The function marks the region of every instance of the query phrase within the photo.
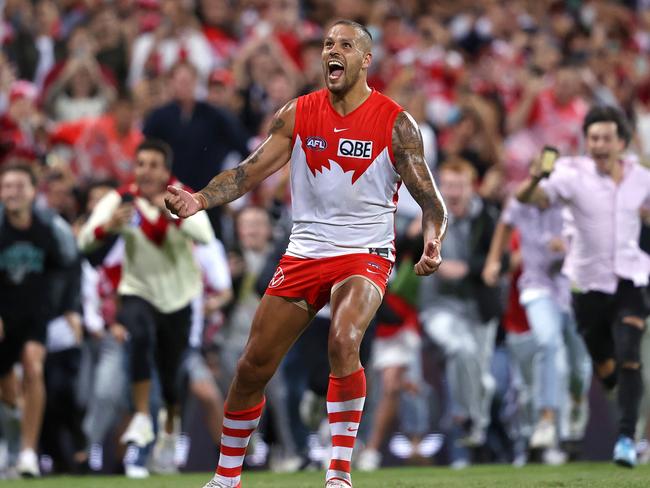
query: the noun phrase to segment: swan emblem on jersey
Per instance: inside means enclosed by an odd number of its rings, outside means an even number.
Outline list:
[[[271,280],[269,287],[272,288],[279,286],[284,280],[284,275],[283,271],[281,267],[278,267]]]

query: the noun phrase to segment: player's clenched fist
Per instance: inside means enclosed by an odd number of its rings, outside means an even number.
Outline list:
[[[179,217],[184,218],[191,216],[204,209],[201,200],[194,195],[180,188],[169,185],[167,188],[167,193],[165,197],[165,206],[171,213]]]
[[[422,276],[430,275],[438,269],[442,261],[440,253],[441,249],[441,241],[438,239],[433,239],[425,244],[424,251],[421,258],[414,268],[417,275]]]

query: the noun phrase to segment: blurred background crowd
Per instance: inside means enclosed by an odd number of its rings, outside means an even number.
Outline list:
[[[189,187],[200,190],[218,171],[235,166],[265,137],[272,114],[290,99],[323,87],[322,33],[337,18],[353,19],[367,26],[375,39],[368,83],[408,109],[421,128],[427,161],[439,182],[453,221],[471,220],[472,249],[460,250],[449,244],[448,265],[430,280],[416,280],[410,268],[421,240],[417,204],[402,190],[397,216],[399,261],[389,295],[366,342],[366,360],[374,393],[359,437],[365,445],[357,462],[361,469],[376,469],[383,462],[449,463],[456,467],[487,461],[525,463],[541,407],[530,406],[535,396],[513,356],[511,336],[529,331],[516,297],[517,239],[513,237],[505,274],[487,284],[481,275],[499,213],[545,143],[555,145],[563,156],[583,153],[582,120],[592,104],[608,104],[621,108],[635,127],[630,150],[650,165],[650,0],[439,0],[1,0],[0,5],[0,168],[25,163],[37,174],[35,204],[57,213],[77,234],[102,196],[133,181],[137,148],[144,139],[164,140],[173,150],[172,175]],[[158,471],[213,468],[216,458],[222,402],[258,302],[284,248],[291,222],[287,167],[236,202],[208,213],[217,242],[204,254],[204,326],[188,347],[201,368],[189,364],[182,390],[180,422],[164,417],[154,452],[124,451],[118,440],[131,411],[125,370],[108,378],[113,387],[97,387],[107,355],[122,355],[130,337],[115,320],[116,292],[123,252],[112,247],[101,255],[80,255],[78,300],[71,300],[60,321],[51,322],[45,371],[46,408],[38,450],[41,471],[112,471],[124,464],[147,466]],[[319,462],[327,448],[317,434],[327,373],[327,357],[320,357],[327,332],[326,310],[293,349],[270,387],[268,420],[250,450],[249,464],[293,471]],[[580,452],[569,446],[585,436],[589,402],[607,402],[599,391],[590,393],[590,363],[576,334],[559,343],[556,365],[565,386],[557,408],[557,430],[537,445],[542,462],[559,463]],[[405,364],[383,363],[374,343],[401,333],[412,352]],[[16,462],[9,418],[1,423],[0,459],[6,468]],[[440,337],[462,319],[473,332]],[[63,351],[73,351],[69,359],[47,363]],[[19,415],[7,406],[4,417]]]

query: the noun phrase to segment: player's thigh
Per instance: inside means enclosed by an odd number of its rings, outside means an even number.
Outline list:
[[[305,329],[314,316],[304,308],[291,301],[281,297],[269,295],[264,295],[254,317],[249,337],[243,355],[247,360],[258,366],[274,365],[276,368],[289,349]]]
[[[350,278],[333,293],[331,299],[331,316],[330,339],[342,334],[352,339],[358,339],[359,343],[382,301],[382,297],[379,292],[376,285],[367,279],[359,276],[355,276]]]

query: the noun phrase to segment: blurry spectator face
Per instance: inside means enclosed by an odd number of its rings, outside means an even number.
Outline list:
[[[370,46],[366,45],[361,33],[351,26],[339,24],[330,29],[325,39],[322,54],[322,62],[327,88],[335,94],[344,94],[353,86],[354,86],[370,64],[372,56],[370,52]]]
[[[75,202],[73,191],[73,185],[72,181],[60,175],[56,175],[48,181],[46,197],[48,207],[52,209],[63,216],[67,216],[72,212],[74,212]]]
[[[277,72],[271,76],[266,86],[266,90],[273,108],[271,109],[274,111],[278,109],[288,101],[295,96],[293,84],[291,80],[282,72]]]
[[[20,80],[12,83],[9,94],[10,104],[9,111],[9,115],[13,120],[24,123],[29,122],[29,120],[35,112],[36,108],[35,102],[37,97],[37,89],[32,83],[22,80]]]
[[[553,70],[561,60],[561,54],[557,47],[554,44],[552,39],[544,35],[537,35],[533,41],[533,52],[532,61],[534,65],[538,67],[544,72],[548,72]]]
[[[162,0],[161,5],[161,11],[167,18],[173,19],[183,14],[184,8],[183,2],[179,0]]]
[[[250,65],[250,75],[253,81],[258,84],[261,85],[265,84],[269,73],[273,71],[276,67],[277,62],[270,53],[267,46],[261,46],[251,57],[249,61]]]
[[[226,70],[217,70],[210,76],[208,88],[207,101],[215,106],[227,108],[234,111],[238,103],[233,74]]]
[[[193,102],[195,98],[195,91],[197,79],[196,73],[191,66],[184,64],[175,67],[172,73],[171,83],[172,87],[172,92],[175,99],[182,103],[185,102]]]
[[[68,41],[67,47],[69,56],[74,57],[94,56],[96,49],[96,45],[88,30],[84,27],[77,27],[72,33]]]
[[[96,39],[103,44],[110,44],[118,41],[120,36],[120,27],[119,20],[114,9],[110,8],[104,8],[93,18],[93,31]]]
[[[581,86],[581,82],[580,77],[576,69],[567,67],[558,70],[555,79],[555,83],[554,90],[556,99],[560,105],[564,105],[570,103],[574,98],[580,94]]]
[[[261,252],[265,250],[271,238],[271,226],[268,214],[264,209],[257,207],[249,207],[242,210],[237,219],[237,234],[241,249]]]
[[[229,8],[226,0],[201,0],[200,4],[203,17],[207,25],[214,26],[225,26],[229,19]]]
[[[429,15],[424,15],[417,19],[417,31],[423,44],[427,46],[434,44],[438,44],[447,45],[449,42],[449,33],[445,31],[445,28],[433,17]]]
[[[128,133],[131,129],[133,125],[134,111],[132,103],[130,101],[121,99],[117,101],[114,107],[113,112],[117,129],[119,133],[124,134]]]
[[[467,212],[474,193],[473,185],[474,181],[471,171],[445,169],[441,168],[439,175],[440,190],[448,209],[453,216],[459,218],[465,216]]]
[[[625,141],[618,136],[617,123],[608,121],[606,122],[596,122],[591,124],[587,129],[586,138],[587,152],[594,160],[599,170],[607,172],[625,148]]]
[[[15,170],[8,170],[1,176],[0,183],[0,202],[5,206],[7,213],[16,213],[23,212],[29,209],[33,203],[36,195],[36,189],[32,182],[30,175],[23,171]]]
[[[35,10],[37,27],[39,32],[45,35],[52,35],[59,18],[59,13],[55,2],[48,0],[42,0],[36,4]]]
[[[170,170],[166,167],[164,155],[156,150],[146,149],[138,152],[136,156],[135,171],[135,181],[143,197],[147,199],[152,199],[164,191],[169,180],[170,176]]]
[[[283,31],[288,30],[295,26],[299,20],[299,9],[298,0],[269,0],[268,7],[269,16],[268,19],[276,29]]]
[[[26,97],[22,97],[12,101],[9,111],[10,116],[13,120],[21,122],[27,122],[35,110],[35,106],[34,102],[30,99]]]

